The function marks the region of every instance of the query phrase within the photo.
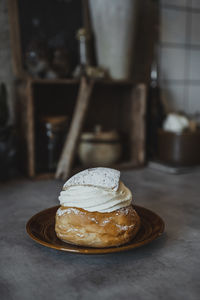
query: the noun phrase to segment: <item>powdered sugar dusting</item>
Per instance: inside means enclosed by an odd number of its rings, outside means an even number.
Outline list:
[[[111,219],[112,218],[109,218],[105,220],[102,222],[103,225],[109,223]]]
[[[117,228],[118,227],[120,230],[127,231],[127,230],[132,228],[136,225],[133,224],[129,225],[125,225],[115,224]]]
[[[72,177],[65,183],[63,188],[66,189],[70,186],[77,185],[90,185],[98,187],[108,188],[117,191],[118,187],[119,187],[120,171],[114,169],[108,168],[104,168],[100,167],[98,168],[90,168],[78,173]]]
[[[60,216],[61,216],[66,213],[68,209],[61,209],[60,207],[57,211],[57,215]]]
[[[82,212],[78,209],[69,207],[69,208],[64,209],[60,208],[57,210],[57,215],[60,216],[61,216],[66,213],[69,214],[73,213],[72,212],[77,215],[79,215],[84,213]]]
[[[128,207],[122,207],[120,210],[120,214],[127,215],[128,215],[130,210],[130,206],[126,206]]]

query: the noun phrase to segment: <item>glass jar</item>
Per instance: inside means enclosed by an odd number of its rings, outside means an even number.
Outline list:
[[[40,167],[43,171],[54,172],[56,169],[58,161],[62,151],[63,146],[68,129],[68,117],[66,116],[45,116],[40,119],[40,137],[38,145],[38,151],[40,159],[39,161]]]

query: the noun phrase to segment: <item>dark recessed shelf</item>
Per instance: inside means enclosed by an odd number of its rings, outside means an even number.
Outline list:
[[[84,104],[84,96],[87,89],[80,89],[82,80],[71,78],[44,79],[40,78],[32,78],[27,73],[25,66],[25,57],[26,49],[30,41],[32,30],[30,21],[34,16],[40,17],[48,39],[65,30],[67,45],[70,45],[69,55],[72,54],[70,61],[71,65],[69,74],[71,74],[79,62],[77,51],[77,42],[75,39],[75,32],[83,25],[88,25],[87,6],[84,1],[58,1],[61,3],[50,3],[46,0],[45,1],[33,0],[29,1],[21,0],[8,0],[9,13],[11,28],[11,40],[13,52],[14,69],[17,78],[16,89],[19,102],[18,108],[19,112],[20,150],[22,164],[30,177],[41,178],[49,178],[55,175],[50,173],[44,174],[46,168],[42,169],[42,158],[37,154],[41,152],[40,136],[40,122],[43,116],[67,116],[69,120],[69,132],[74,120],[79,124],[82,130],[77,130],[79,135],[81,131],[93,131],[95,125],[101,124],[103,131],[116,130],[122,139],[123,149],[122,162],[111,167],[119,169],[125,169],[142,166],[145,161],[145,122],[146,96],[146,86],[143,84],[135,84],[134,80],[92,79],[95,84],[87,84],[91,89],[91,94],[89,93],[89,102],[87,96],[85,101],[87,116],[80,113],[84,111],[80,104]],[[51,21],[51,16],[56,10],[58,19],[54,25]],[[72,168],[72,173],[85,168],[84,167]],[[45,10],[45,18],[43,18],[43,7],[48,7],[48,11]],[[75,117],[78,116],[78,122]],[[84,119],[83,123],[80,119]]]

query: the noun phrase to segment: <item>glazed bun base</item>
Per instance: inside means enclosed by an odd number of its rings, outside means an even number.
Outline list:
[[[58,238],[65,242],[77,245],[89,247],[101,248],[117,246],[127,243],[132,240],[137,233],[140,227],[140,219],[138,215],[134,209],[132,205],[116,210],[112,212],[107,213],[93,212],[89,212],[85,210],[79,208],[69,207],[65,207],[61,206],[56,214],[55,230]]]

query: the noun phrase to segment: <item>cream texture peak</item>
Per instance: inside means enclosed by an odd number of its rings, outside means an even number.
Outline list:
[[[108,168],[95,168],[91,169],[88,169],[79,173],[72,177],[64,184],[63,189],[60,194],[59,199],[61,205],[67,207],[72,207],[81,208],[88,211],[93,212],[97,211],[102,213],[106,212],[110,212],[130,205],[132,200],[132,194],[130,190],[120,181],[120,172],[116,170]]]

